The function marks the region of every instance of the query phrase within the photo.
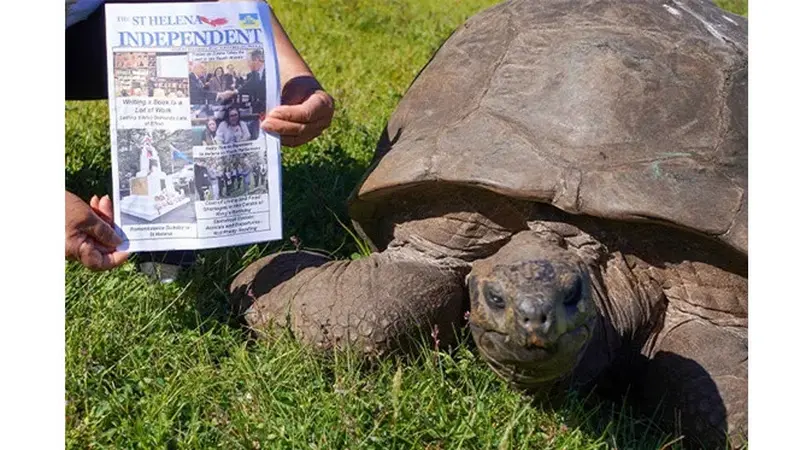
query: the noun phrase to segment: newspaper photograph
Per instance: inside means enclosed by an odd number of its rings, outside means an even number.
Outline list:
[[[266,113],[280,103],[280,85],[269,8],[264,2],[211,2],[205,3],[135,4],[106,4],[106,22],[114,213],[117,230],[126,242],[118,249],[131,252],[199,249],[249,244],[282,239],[280,141],[277,135],[263,131],[259,126]]]

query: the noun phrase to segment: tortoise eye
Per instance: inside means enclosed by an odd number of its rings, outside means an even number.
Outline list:
[[[482,292],[487,304],[494,309],[503,309],[506,307],[506,303],[503,297],[495,286],[489,283],[484,283],[482,287]]]
[[[583,291],[583,285],[582,278],[578,277],[571,288],[566,296],[565,295],[564,305],[568,307],[572,307],[576,305],[582,297]]]
[[[504,299],[500,296],[496,294],[492,293],[491,292],[487,298],[487,302],[490,306],[494,308],[501,309],[505,308],[505,303]]]

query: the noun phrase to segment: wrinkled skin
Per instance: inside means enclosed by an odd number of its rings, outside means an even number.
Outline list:
[[[552,383],[571,373],[582,356],[595,325],[596,314],[589,275],[579,260],[565,250],[530,236],[524,244],[519,239],[488,259],[475,263],[467,281],[470,298],[470,323],[473,337],[482,356],[499,375],[516,386],[529,389]]]

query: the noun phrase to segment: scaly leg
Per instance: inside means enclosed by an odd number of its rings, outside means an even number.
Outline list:
[[[667,323],[672,323],[671,327],[662,332],[648,367],[642,386],[644,397],[652,403],[662,400],[668,418],[675,426],[679,422],[682,430],[687,436],[697,440],[706,448],[725,447],[726,433],[733,447],[739,447],[747,436],[748,354],[747,328],[720,326],[673,310],[669,312]]]
[[[289,252],[265,257],[249,266],[231,285],[231,300],[234,305],[243,303],[244,298],[249,297],[254,300],[245,313],[246,323],[256,331],[271,326],[288,327],[301,342],[323,349],[346,346],[356,347],[368,354],[381,354],[398,348],[406,349],[410,339],[429,337],[434,330],[440,345],[447,346],[455,338],[454,328],[461,322],[467,305],[464,283],[465,267],[440,265],[401,249],[379,253],[354,261],[325,261],[321,255],[305,252]]]

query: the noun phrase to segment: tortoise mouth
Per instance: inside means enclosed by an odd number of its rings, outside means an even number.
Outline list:
[[[588,324],[583,324],[559,336],[554,345],[548,348],[532,346],[522,346],[509,339],[509,335],[495,330],[486,329],[472,322],[469,327],[481,355],[496,374],[517,388],[529,389],[552,384],[571,374],[583,355],[591,337],[591,330]]]

